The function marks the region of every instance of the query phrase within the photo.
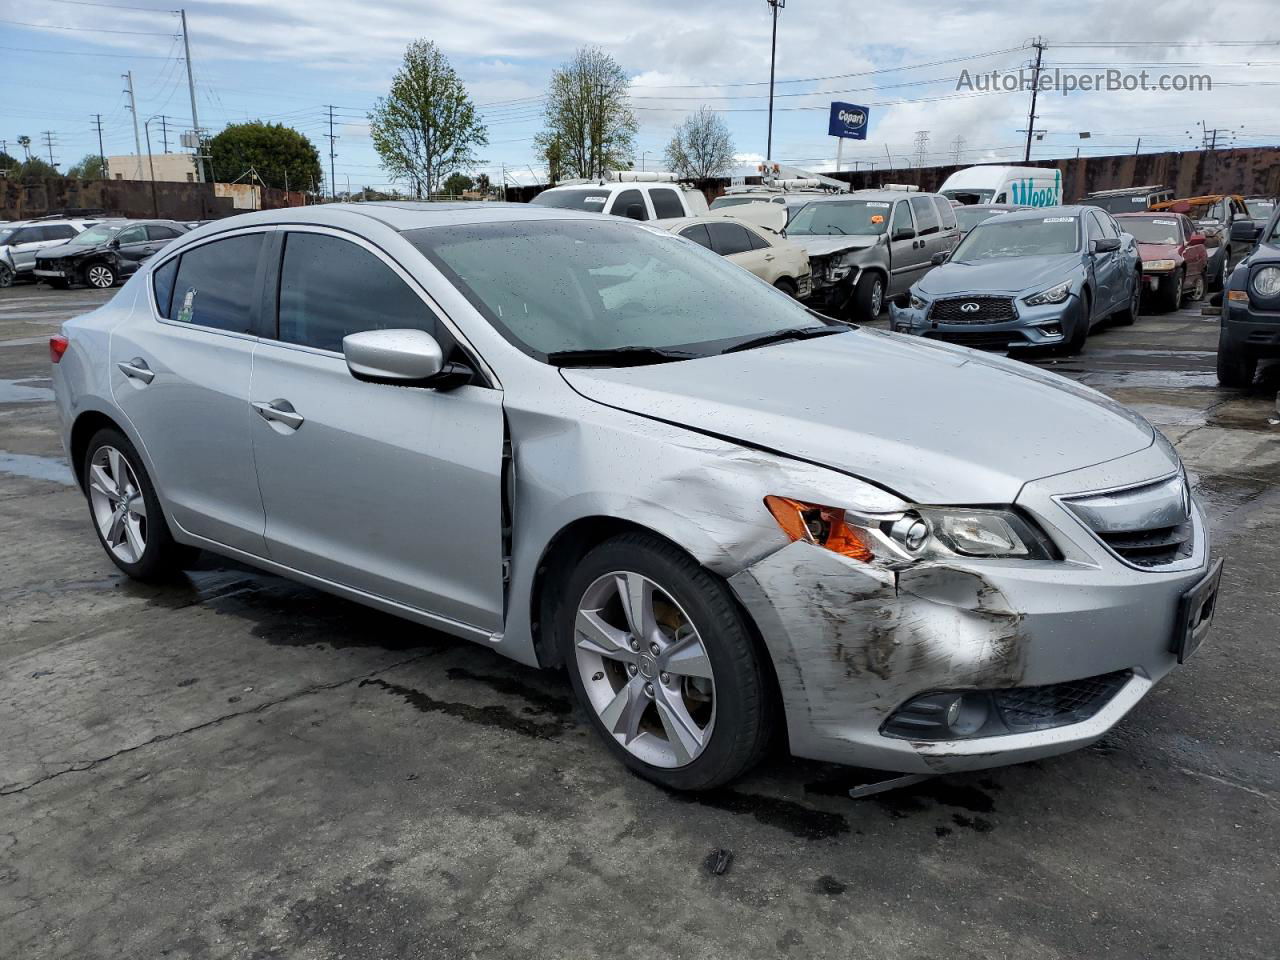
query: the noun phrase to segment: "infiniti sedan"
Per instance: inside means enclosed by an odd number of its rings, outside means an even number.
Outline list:
[[[1006,213],[977,224],[949,257],[940,254],[936,261],[942,264],[912,286],[905,305],[891,305],[892,330],[1000,352],[1037,348],[1079,353],[1093,327],[1110,318],[1125,326],[1137,319],[1142,291],[1142,266],[1136,239],[1122,232],[1109,213],[1088,205],[1030,209]]]
[[[474,641],[532,667],[562,667],[604,746],[637,773],[674,789],[708,789],[744,774],[781,735],[796,756],[923,774],[985,767],[1064,752],[1099,738],[1206,637],[1221,569],[1174,449],[1141,418],[1089,389],[1007,360],[827,320],[700,246],[621,218],[522,205],[385,203],[265,211],[219,221],[182,236],[137,271],[107,305],[67,323],[49,344],[62,434],[100,544],[120,570],[143,580],[173,574],[202,548]]]

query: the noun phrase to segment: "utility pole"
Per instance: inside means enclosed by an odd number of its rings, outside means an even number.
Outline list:
[[[1036,57],[1034,66],[1031,96],[1031,102],[1024,155],[1024,162],[1029,162],[1030,158],[1032,137],[1035,126],[1037,97],[1042,64],[1042,56],[1046,45],[1042,37],[1037,37],[1032,44],[1036,51]]]
[[[127,83],[125,91],[129,97],[129,109],[132,116],[137,163],[137,180],[143,180],[141,135],[139,130],[135,95],[131,72],[128,72],[123,76]]]
[[[164,115],[160,115],[159,118],[162,130],[162,136],[163,152],[167,154],[169,152],[167,134],[167,119]]]
[[[201,153],[202,149],[191,58],[186,14],[185,8],[178,11],[180,16],[189,91],[195,148],[196,182],[205,182],[203,159]]]
[[[771,163],[772,141],[772,130],[774,99],[774,84],[775,78],[777,23],[779,10],[785,7],[785,0],[767,0],[772,12],[772,35],[768,115],[768,121],[766,163]]]
[[[98,135],[99,145],[100,170],[102,179],[109,179],[106,161],[104,152],[101,114],[95,114],[95,123]]]
[[[53,154],[53,131],[43,131],[42,134],[46,147],[49,160],[50,166],[56,167]]]
[[[334,172],[335,144],[336,138],[333,131],[334,118],[333,113],[334,109],[334,105],[328,105],[328,120],[329,132],[327,136],[330,141],[331,195],[331,199],[336,199],[336,177]]]

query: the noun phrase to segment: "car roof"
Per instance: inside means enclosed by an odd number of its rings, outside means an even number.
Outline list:
[[[934,197],[939,195],[927,192],[867,189],[846,193],[812,197],[808,202],[816,202],[847,201],[853,200],[860,201],[890,201],[915,197]]]
[[[954,209],[959,210],[965,209],[969,210],[981,210],[997,212],[1008,212],[1035,209],[1026,205],[999,203],[992,203],[990,204],[972,204],[962,205]]]
[[[1113,214],[1116,219],[1144,218],[1148,219],[1155,218],[1167,219],[1172,216],[1185,216],[1185,214],[1181,214],[1166,210],[1150,210],[1148,211],[1141,211]]]
[[[1083,217],[1086,212],[1100,209],[1091,205],[1077,204],[1046,207],[1026,207],[1010,211],[1004,216],[1000,218],[1000,222],[1006,222],[1016,220],[1029,220],[1047,217]]]
[[[657,219],[648,222],[649,224],[673,232],[687,226],[701,223],[710,224],[727,222],[744,226],[750,229],[767,233],[771,232],[759,226],[734,217],[718,216],[703,216]]]

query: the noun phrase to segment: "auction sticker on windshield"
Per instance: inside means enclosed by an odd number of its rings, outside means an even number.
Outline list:
[[[1075,218],[1068,216],[1066,217],[1052,217],[1043,219],[1043,223],[1066,223],[1073,222]]]
[[[1176,221],[1171,220],[1159,219],[1155,219],[1151,221],[1154,224],[1172,226],[1177,226]]]

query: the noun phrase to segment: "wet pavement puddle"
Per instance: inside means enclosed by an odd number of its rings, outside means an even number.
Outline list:
[[[37,480],[48,480],[75,487],[76,482],[69,465],[61,459],[0,451],[0,473]]]

